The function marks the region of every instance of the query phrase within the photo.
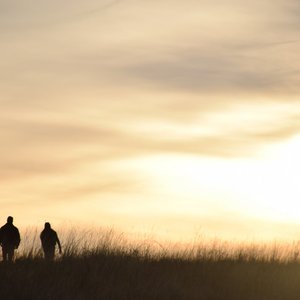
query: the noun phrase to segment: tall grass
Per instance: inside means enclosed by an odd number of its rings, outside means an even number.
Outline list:
[[[199,240],[190,244],[159,242],[153,239],[133,239],[113,230],[88,230],[70,229],[64,232],[59,232],[64,251],[62,256],[58,256],[55,262],[51,263],[45,262],[42,257],[38,232],[33,228],[22,233],[22,244],[17,254],[15,264],[0,264],[0,299],[109,299],[196,299],[215,300],[281,299],[300,299],[300,266],[298,262],[299,242],[283,243],[276,242],[270,243],[236,243],[218,240]]]

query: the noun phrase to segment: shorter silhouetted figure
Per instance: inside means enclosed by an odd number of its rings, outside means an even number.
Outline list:
[[[62,252],[61,245],[56,232],[51,227],[50,223],[46,221],[44,229],[41,233],[40,236],[41,241],[45,259],[48,261],[52,261],[54,259],[55,255],[55,247],[57,243],[58,245],[60,255]]]
[[[20,236],[18,228],[13,225],[13,217],[9,216],[7,219],[7,223],[3,226],[0,229],[0,243],[2,247],[2,253],[3,261],[7,261],[12,262],[12,261],[14,257],[14,250],[18,248],[20,243]]]

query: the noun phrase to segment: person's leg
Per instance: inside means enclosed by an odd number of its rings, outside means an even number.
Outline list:
[[[50,253],[50,258],[53,262],[55,255],[55,247],[51,247],[50,251],[49,255]]]
[[[55,247],[51,247],[50,249],[49,247],[49,255],[48,253],[49,257],[49,260],[54,260],[55,251]]]
[[[10,247],[8,250],[7,257],[8,255],[8,261],[11,262],[13,261],[14,255],[14,247]]]
[[[45,248],[44,251],[45,258],[47,261],[51,261],[54,260],[55,247],[47,247],[49,248]]]
[[[4,262],[7,261],[8,257],[7,258],[8,254],[7,247],[3,246],[2,247],[2,259]]]
[[[46,261],[49,261],[50,259],[49,255],[49,251],[45,249],[44,252],[44,256]]]

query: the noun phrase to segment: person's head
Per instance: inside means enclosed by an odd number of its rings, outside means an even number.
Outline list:
[[[8,216],[7,221],[8,224],[12,224],[13,222],[13,217],[12,216]]]
[[[51,226],[49,222],[46,222],[45,225],[45,227],[43,228],[47,229],[51,229]]]

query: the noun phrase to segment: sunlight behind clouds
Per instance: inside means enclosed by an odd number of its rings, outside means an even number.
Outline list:
[[[300,212],[299,198],[300,194],[298,186],[300,175],[300,162],[299,157],[300,137],[298,136],[285,143],[277,146],[278,150],[274,152],[272,147],[262,152],[260,156],[250,159],[228,159],[193,156],[166,155],[140,158],[129,163],[139,169],[141,173],[146,173],[152,179],[148,182],[153,195],[159,199],[165,199],[160,203],[164,203],[163,209],[170,214],[185,214],[201,217],[209,215],[213,216],[219,210],[225,215],[229,213],[237,213],[248,218],[266,219],[274,221],[294,222],[298,223]]]
[[[36,220],[41,223],[48,217],[60,222],[71,220],[130,228],[158,224],[161,229],[176,235],[177,230],[183,234],[195,227],[202,226],[211,233],[223,235],[230,232],[255,234],[261,223],[298,222],[298,164],[300,119],[299,90],[299,3],[295,0],[254,1],[228,0],[147,1],[133,0],[42,1],[0,0],[0,30],[1,36],[0,59],[0,175],[3,185],[0,194],[3,215],[12,214],[23,224]]]

